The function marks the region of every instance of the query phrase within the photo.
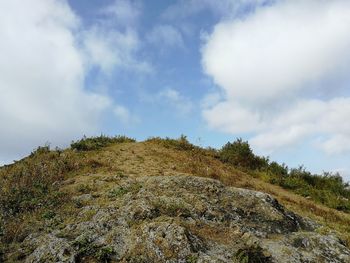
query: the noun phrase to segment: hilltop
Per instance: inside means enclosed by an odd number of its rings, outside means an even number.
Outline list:
[[[40,147],[29,156],[13,164],[0,169],[1,188],[0,193],[0,259],[6,262],[285,262],[350,262],[350,215],[347,211],[346,191],[341,182],[341,194],[330,203],[334,191],[329,193],[330,198],[323,201],[316,198],[319,191],[316,180],[335,181],[339,184],[337,177],[316,177],[314,187],[304,186],[311,193],[305,197],[294,188],[282,187],[287,180],[280,178],[281,184],[270,183],[283,176],[294,179],[293,174],[284,175],[283,166],[252,155],[248,150],[243,153],[244,158],[239,162],[227,151],[223,154],[213,149],[205,149],[192,145],[183,137],[177,140],[154,138],[141,143],[129,138],[120,136],[113,138],[102,137],[82,140],[72,144],[71,148],[64,150],[50,150],[48,146]],[[270,175],[263,168],[267,163],[281,172]],[[225,149],[233,150],[238,144],[227,144]],[[241,140],[238,145],[246,146]]]

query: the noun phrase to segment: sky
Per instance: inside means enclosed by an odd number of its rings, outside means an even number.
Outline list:
[[[0,164],[10,163],[27,155],[38,146],[48,143],[53,147],[68,147],[71,141],[86,136],[123,134],[141,140],[156,136],[176,138],[185,133],[191,142],[204,147],[219,147],[239,137],[248,140],[254,152],[292,167],[303,165],[315,174],[324,171],[338,172],[350,182],[350,1],[344,0],[112,0],[0,0]]]

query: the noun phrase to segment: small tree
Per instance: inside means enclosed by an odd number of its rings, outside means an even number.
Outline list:
[[[243,141],[240,137],[232,143],[229,142],[225,145],[224,145],[220,151],[220,159],[224,162],[230,163],[230,164],[244,168],[253,169],[257,169],[269,164],[267,158],[262,158],[255,156],[250,147],[249,143],[247,141]]]

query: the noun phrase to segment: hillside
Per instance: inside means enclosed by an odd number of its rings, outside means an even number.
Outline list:
[[[27,158],[0,169],[1,192],[0,199],[1,216],[0,221],[0,261],[11,262],[350,262],[350,214],[330,208],[260,179],[256,174],[221,161],[213,150],[196,147],[183,140],[152,139],[144,142],[138,142],[122,137],[108,143],[100,141],[83,144],[78,142],[71,149],[50,151],[47,147],[40,147]]]

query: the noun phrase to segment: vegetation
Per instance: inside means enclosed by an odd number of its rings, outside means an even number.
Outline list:
[[[236,263],[266,263],[271,262],[271,261],[268,256],[265,256],[262,249],[259,247],[255,246],[252,246],[244,248],[238,250],[235,255],[233,262]]]
[[[79,168],[79,164],[73,156],[69,154],[62,154],[58,151],[51,151],[46,147],[40,147],[27,158],[13,165],[3,167],[0,171],[0,210],[3,216],[9,216],[28,211],[32,211],[44,207],[53,207],[63,202],[68,197],[59,191],[59,182],[63,180],[65,174]]]
[[[103,247],[99,247],[95,245],[90,241],[88,237],[84,236],[85,237],[82,237],[78,240],[74,242],[74,245],[78,251],[79,255],[79,262],[84,262],[88,257],[92,257],[98,259],[100,263],[101,262],[109,262],[111,258],[114,254],[114,251],[112,247],[107,247],[109,246]]]
[[[148,139],[147,142],[155,142],[160,144],[167,148],[173,148],[171,149],[181,150],[185,151],[192,150],[198,147],[190,143],[185,135],[181,135],[178,139],[172,139],[167,137],[164,139],[163,139],[159,137],[153,137]]]
[[[339,174],[334,174],[327,172],[320,175],[310,173],[302,166],[290,169],[284,164],[281,165],[276,162],[270,162],[269,158],[257,156],[252,152],[248,142],[239,138],[235,142],[226,144],[219,152],[220,159],[224,162],[237,167],[242,168],[267,182],[278,185],[284,188],[306,197],[310,198],[329,207],[346,212],[350,212],[350,189],[349,184],[344,182],[342,178]]]
[[[283,164],[271,161],[267,158],[255,155],[247,142],[240,139],[226,144],[219,150],[211,148],[205,149],[191,144],[185,135],[175,139],[152,138],[143,143],[130,143],[136,140],[123,136],[108,137],[102,136],[83,139],[72,143],[71,148],[63,150],[57,149],[51,150],[49,145],[39,147],[27,157],[13,164],[0,167],[0,256],[8,250],[7,245],[23,240],[33,228],[34,222],[42,227],[42,223],[62,218],[67,205],[67,215],[81,207],[83,201],[75,200],[72,196],[101,191],[99,186],[85,180],[90,174],[106,176],[112,174],[111,181],[133,174],[141,174],[145,176],[170,174],[174,172],[185,173],[218,179],[227,185],[247,188],[270,193],[289,209],[318,221],[327,226],[319,231],[326,231],[327,227],[340,231],[345,241],[350,245],[350,215],[342,212],[350,213],[350,185],[345,183],[339,174],[325,173],[319,175],[308,172],[304,167],[290,168]],[[117,198],[130,192],[138,192],[142,186],[136,183],[131,189],[115,185],[107,190],[108,198]],[[182,204],[170,205],[159,202],[158,210],[185,217],[188,209]],[[94,248],[94,256],[106,260],[112,252],[109,248]],[[251,254],[243,252],[237,258],[254,258]],[[65,183],[70,180],[74,183],[70,186]],[[85,247],[81,246],[83,256]]]
[[[95,150],[111,145],[111,144],[122,143],[136,142],[136,140],[125,136],[118,136],[110,137],[103,135],[101,135],[97,137],[90,137],[88,138],[85,136],[81,139],[75,142],[73,141],[71,144],[71,148],[76,150],[79,151],[86,151]]]
[[[223,162],[228,163],[235,166],[246,169],[251,169],[253,170],[262,168],[268,164],[268,159],[254,155],[248,143],[239,138],[235,142],[231,143],[229,142],[225,145],[224,145],[220,151],[220,158]]]

